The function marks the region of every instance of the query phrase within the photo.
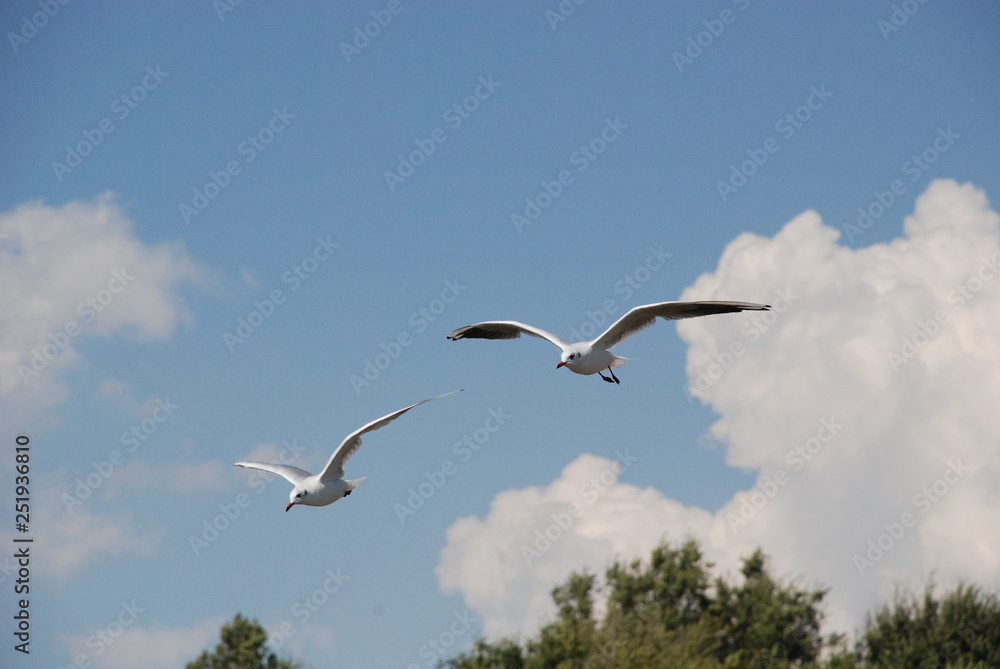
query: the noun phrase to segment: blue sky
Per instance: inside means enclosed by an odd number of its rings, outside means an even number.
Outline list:
[[[998,364],[989,255],[997,245],[997,127],[1000,8],[984,3],[839,3],[823,7],[722,1],[682,7],[586,2],[558,21],[559,2],[425,6],[402,3],[317,3],[292,9],[248,0],[223,12],[219,3],[56,3],[10,2],[3,7],[0,245],[4,290],[0,430],[8,514],[13,507],[14,438],[30,434],[33,548],[30,659],[4,645],[5,666],[71,666],[80,657],[101,667],[179,665],[213,642],[220,623],[239,611],[258,618],[291,654],[315,666],[430,666],[435,642],[450,656],[481,633],[528,635],[545,616],[548,589],[572,571],[642,554],[659,539],[700,538],[722,569],[761,544],[783,574],[832,587],[831,625],[849,632],[896,582],[919,582],[931,572],[1000,585],[1000,544],[975,530],[996,512],[996,425],[987,372]],[[615,349],[629,358],[618,387],[556,369],[557,351],[543,342],[447,342],[451,329],[484,319],[516,319],[568,336],[602,328],[634,305],[685,298],[775,301],[790,290],[792,308],[762,328],[741,314],[657,326]],[[330,507],[283,510],[289,485],[252,479],[232,461],[286,454],[302,467],[319,468],[346,433],[395,409],[461,387],[465,392],[422,407],[367,438],[346,474],[369,477],[355,495]],[[521,551],[574,491],[610,469],[618,451],[636,458],[541,560],[531,565]],[[742,532],[727,517],[782,468],[795,475]],[[852,559],[914,507],[920,522],[868,569]],[[802,475],[784,455],[815,436],[830,417],[847,425]],[[199,551],[190,540],[234,504],[240,515]],[[742,352],[703,389],[688,389],[737,343]],[[443,481],[412,516],[397,513],[423,482]],[[60,349],[34,374],[23,372],[47,343]],[[78,506],[65,501],[89,475],[98,483]],[[960,305],[948,295],[977,277],[979,287]],[[903,348],[921,328],[931,341],[908,357]],[[925,516],[922,488],[946,481]],[[14,607],[12,579],[3,573],[5,611]],[[940,332],[923,326],[944,309]],[[236,344],[241,319],[256,325]],[[860,207],[874,217],[856,230]]]

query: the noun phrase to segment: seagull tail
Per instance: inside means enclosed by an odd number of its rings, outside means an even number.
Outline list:
[[[610,366],[612,369],[616,369],[624,365],[627,360],[631,360],[633,358],[628,358],[617,356],[616,355],[613,361]]]
[[[358,487],[367,477],[362,477],[360,478],[346,481],[348,491],[351,491]]]

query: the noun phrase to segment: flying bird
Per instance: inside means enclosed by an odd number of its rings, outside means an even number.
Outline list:
[[[770,309],[769,305],[731,301],[701,301],[697,302],[664,302],[634,307],[614,323],[601,335],[590,341],[569,344],[547,331],[515,321],[487,321],[456,329],[447,336],[450,340],[471,338],[486,339],[513,339],[525,334],[547,340],[561,348],[561,359],[556,369],[564,366],[577,374],[590,375],[597,373],[608,383],[621,383],[612,370],[623,365],[627,359],[613,354],[610,349],[636,333],[654,324],[657,317],[667,320],[676,320],[694,317],[751,310],[756,311],[765,311]],[[611,374],[609,379],[602,372],[606,369]]]
[[[419,402],[389,414],[369,423],[347,436],[331,456],[322,472],[314,475],[304,469],[279,463],[237,462],[235,466],[262,470],[282,476],[294,485],[286,511],[296,504],[302,504],[310,506],[323,506],[331,504],[351,494],[367,477],[344,481],[344,466],[362,444],[362,436],[383,427],[410,410],[422,404],[445,397],[460,391],[456,390],[442,395]]]

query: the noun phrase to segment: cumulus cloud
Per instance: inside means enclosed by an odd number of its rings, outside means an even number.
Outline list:
[[[36,539],[48,548],[33,558],[32,565],[36,572],[64,584],[69,577],[102,558],[129,555],[153,556],[165,533],[162,528],[137,527],[131,512],[95,513],[86,502],[68,510],[63,501],[64,488],[45,487],[34,493],[31,512],[32,528],[37,528]],[[0,583],[17,570],[8,556],[0,566]],[[9,542],[13,536],[10,532],[0,533],[0,539]]]
[[[447,530],[447,541],[437,572],[442,589],[449,594],[460,592],[482,620],[484,634],[490,638],[527,632],[554,612],[549,591],[564,580],[570,570],[586,569],[600,575],[614,557],[647,555],[667,533],[668,528],[709,528],[712,524],[711,513],[673,501],[652,488],[641,489],[617,479],[642,460],[624,448],[613,459],[584,454],[568,464],[557,479],[547,486],[505,491],[496,496],[485,519],[470,517],[460,519]]]
[[[81,655],[86,656],[93,666],[103,669],[129,668],[142,666],[151,669],[170,669],[184,665],[197,657],[205,648],[212,647],[217,639],[221,627],[226,621],[222,618],[209,619],[184,628],[156,627],[142,627],[144,612],[143,602],[124,602],[122,608],[104,626],[85,635],[72,635],[62,638],[73,659]],[[128,624],[124,627],[118,616]]]
[[[160,490],[183,494],[202,491],[211,491],[233,486],[234,482],[232,465],[216,461],[163,463],[152,465],[139,460],[134,460],[124,465],[115,475],[114,479],[119,485],[131,488]]]
[[[0,300],[5,305],[0,315],[0,396],[29,395],[33,406],[49,406],[62,400],[68,390],[60,375],[81,360],[77,342],[87,337],[120,338],[137,341],[167,338],[178,324],[190,320],[190,315],[177,290],[185,282],[204,282],[207,273],[188,257],[180,242],[145,243],[134,236],[133,223],[110,192],[90,202],[76,201],[55,208],[40,201],[28,202],[0,216]]]
[[[974,185],[935,180],[917,200],[900,238],[856,250],[841,245],[839,232],[810,210],[791,220],[772,238],[744,233],[727,246],[715,271],[699,277],[680,299],[748,299],[772,302],[776,311],[746,319],[695,319],[678,322],[678,332],[687,345],[688,392],[719,414],[710,429],[732,466],[757,470],[757,481],[714,513],[684,505],[657,492],[617,483],[530,567],[518,547],[552,523],[551,512],[569,499],[565,490],[583,485],[598,464],[592,456],[580,456],[547,488],[506,491],[497,496],[486,519],[463,518],[451,526],[439,568],[440,583],[447,592],[460,592],[482,617],[487,634],[530,632],[541,614],[549,613],[548,591],[573,569],[588,567],[599,573],[612,558],[642,556],[671,528],[671,541],[682,531],[702,541],[709,558],[727,567],[758,544],[772,555],[777,573],[801,574],[832,589],[827,600],[831,628],[850,631],[862,624],[864,612],[887,598],[898,584],[919,585],[933,572],[941,583],[964,577],[990,587],[1000,586],[1000,537],[994,529],[1000,494],[994,482],[1000,479],[1000,385],[1000,343],[996,326],[1000,303],[1000,218]]]

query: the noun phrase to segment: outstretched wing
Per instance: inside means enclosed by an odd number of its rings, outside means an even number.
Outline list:
[[[258,469],[279,475],[290,481],[293,485],[297,485],[302,479],[309,477],[311,473],[303,469],[288,465],[273,463],[249,462],[238,462],[233,465],[240,467]]]
[[[325,483],[344,477],[343,466],[362,444],[362,435],[377,430],[393,421],[408,411],[422,404],[459,392],[461,392],[457,390],[432,398],[417,403],[389,414],[369,423],[347,436],[332,455],[320,476],[320,480]]]
[[[496,339],[510,339],[519,338],[522,333],[547,340],[562,349],[568,345],[559,338],[545,330],[514,321],[488,321],[456,329],[447,336],[449,340],[457,340],[467,338]]]
[[[667,320],[675,320],[717,314],[738,312],[748,310],[769,310],[769,305],[731,301],[702,301],[698,302],[665,302],[640,306],[631,309],[594,341],[593,347],[608,350],[634,334],[654,324],[657,317]]]

